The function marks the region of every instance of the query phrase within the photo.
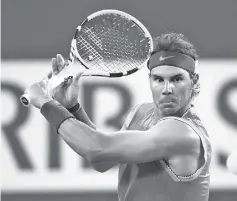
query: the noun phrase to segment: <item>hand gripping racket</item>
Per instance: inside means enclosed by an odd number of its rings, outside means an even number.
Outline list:
[[[68,62],[68,66],[73,63],[75,57],[89,72],[82,75],[113,77],[119,77],[129,75],[135,72],[144,66],[144,65],[148,60],[153,48],[153,42],[150,33],[142,23],[132,16],[124,12],[116,10],[101,10],[90,15],[78,26],[73,39],[72,39],[70,52]],[[73,74],[68,67],[67,70],[62,70],[58,75],[51,77],[50,82],[53,88],[58,86],[63,82],[66,77],[74,75]],[[30,100],[28,94],[23,94],[20,99],[24,106],[30,106]]]

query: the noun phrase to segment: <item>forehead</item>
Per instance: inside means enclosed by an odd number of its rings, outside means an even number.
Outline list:
[[[170,77],[180,74],[186,77],[187,76],[189,76],[189,74],[186,70],[173,66],[164,65],[156,67],[151,70],[151,75],[156,75],[162,77]]]

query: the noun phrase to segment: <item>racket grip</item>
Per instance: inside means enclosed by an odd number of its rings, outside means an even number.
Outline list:
[[[28,94],[27,93],[23,94],[20,98],[20,100],[23,106],[28,107],[30,106],[30,99]]]

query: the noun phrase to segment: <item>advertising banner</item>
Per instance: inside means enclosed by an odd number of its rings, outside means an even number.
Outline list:
[[[74,152],[50,127],[50,126],[38,110],[32,107],[26,108],[21,105],[19,98],[22,94],[27,86],[36,81],[50,70],[51,65],[50,61],[3,61],[1,72],[1,117],[2,125],[1,129],[2,137],[2,191],[6,192],[43,191],[77,190],[78,191],[95,191],[116,190],[118,173],[117,168],[114,168],[104,173],[99,173],[92,169],[88,163]],[[201,92],[195,101],[195,106],[196,110],[207,130],[211,139],[213,150],[211,166],[211,189],[237,189],[237,176],[230,173],[226,167],[226,160],[229,154],[237,151],[237,60],[201,60],[197,70],[200,75],[201,85]],[[120,129],[129,111],[139,103],[152,101],[149,85],[148,76],[148,70],[144,68],[132,75],[121,78],[111,78],[83,77],[81,80],[80,97],[79,99],[92,121],[97,125],[98,129],[108,132],[115,131]]]

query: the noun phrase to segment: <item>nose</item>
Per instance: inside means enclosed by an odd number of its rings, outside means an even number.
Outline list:
[[[164,87],[162,93],[164,95],[168,95],[172,94],[172,90],[171,85],[169,81],[165,81]]]

